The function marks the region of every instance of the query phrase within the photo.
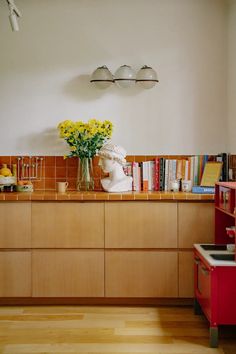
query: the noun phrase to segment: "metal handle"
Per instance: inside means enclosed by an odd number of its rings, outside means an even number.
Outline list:
[[[209,270],[207,268],[203,267],[201,267],[201,270],[204,275],[209,275]]]
[[[198,265],[200,263],[200,259],[198,258],[194,258],[195,265],[196,263]]]

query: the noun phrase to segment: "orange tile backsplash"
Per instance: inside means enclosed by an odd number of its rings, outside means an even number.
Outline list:
[[[56,190],[56,182],[63,181],[67,181],[69,184],[68,191],[76,190],[76,182],[78,159],[76,157],[65,159],[61,156],[43,156],[42,169],[42,179],[39,181],[33,181],[34,186],[34,190],[43,191],[43,190],[54,191]],[[106,176],[102,171],[98,163],[100,158],[96,157],[93,159],[94,177],[95,191],[102,191],[101,183],[100,179]],[[156,156],[150,155],[130,155],[126,157],[128,162],[133,162],[131,161],[139,162],[151,160]],[[0,169],[3,164],[7,164],[8,167],[11,168],[13,164],[17,164],[17,156],[0,156]],[[236,178],[236,154],[231,156],[230,164],[234,170],[233,171]],[[158,155],[167,158],[186,158],[188,155],[173,155],[169,156],[165,155]],[[27,163],[28,156],[24,157],[24,162]]]

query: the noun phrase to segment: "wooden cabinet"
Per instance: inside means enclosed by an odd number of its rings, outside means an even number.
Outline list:
[[[31,204],[26,202],[5,202],[0,204],[0,225],[1,229],[0,236],[0,248],[31,248]]]
[[[32,204],[32,248],[70,248],[74,247],[85,248],[104,248],[104,203],[71,203],[61,202],[57,203],[53,202],[36,203],[38,202]]]
[[[100,297],[104,296],[104,250],[34,250],[32,253],[32,293],[33,297]]]
[[[0,251],[0,297],[27,297],[31,296],[31,251]]]
[[[193,248],[193,243],[212,243],[214,240],[214,204],[210,203],[178,203],[178,248]]]
[[[117,250],[107,251],[105,253],[105,271],[106,275],[105,294],[106,297],[178,297],[177,270],[177,252],[153,251],[123,251]]]
[[[179,294],[178,294],[180,298],[190,298],[194,296],[194,269],[193,252],[191,251],[185,251],[181,252],[181,250],[178,254],[178,263],[179,275],[178,279],[179,283],[178,285],[179,290]]]
[[[173,248],[177,247],[177,203],[135,202],[110,202],[105,204],[105,248]]]

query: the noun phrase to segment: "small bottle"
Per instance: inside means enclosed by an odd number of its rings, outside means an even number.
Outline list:
[[[12,175],[15,177],[17,177],[17,166],[18,165],[14,164],[12,166]]]

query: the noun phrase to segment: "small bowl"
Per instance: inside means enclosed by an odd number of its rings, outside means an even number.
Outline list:
[[[235,244],[227,244],[227,250],[230,252],[234,252],[235,250]]]

